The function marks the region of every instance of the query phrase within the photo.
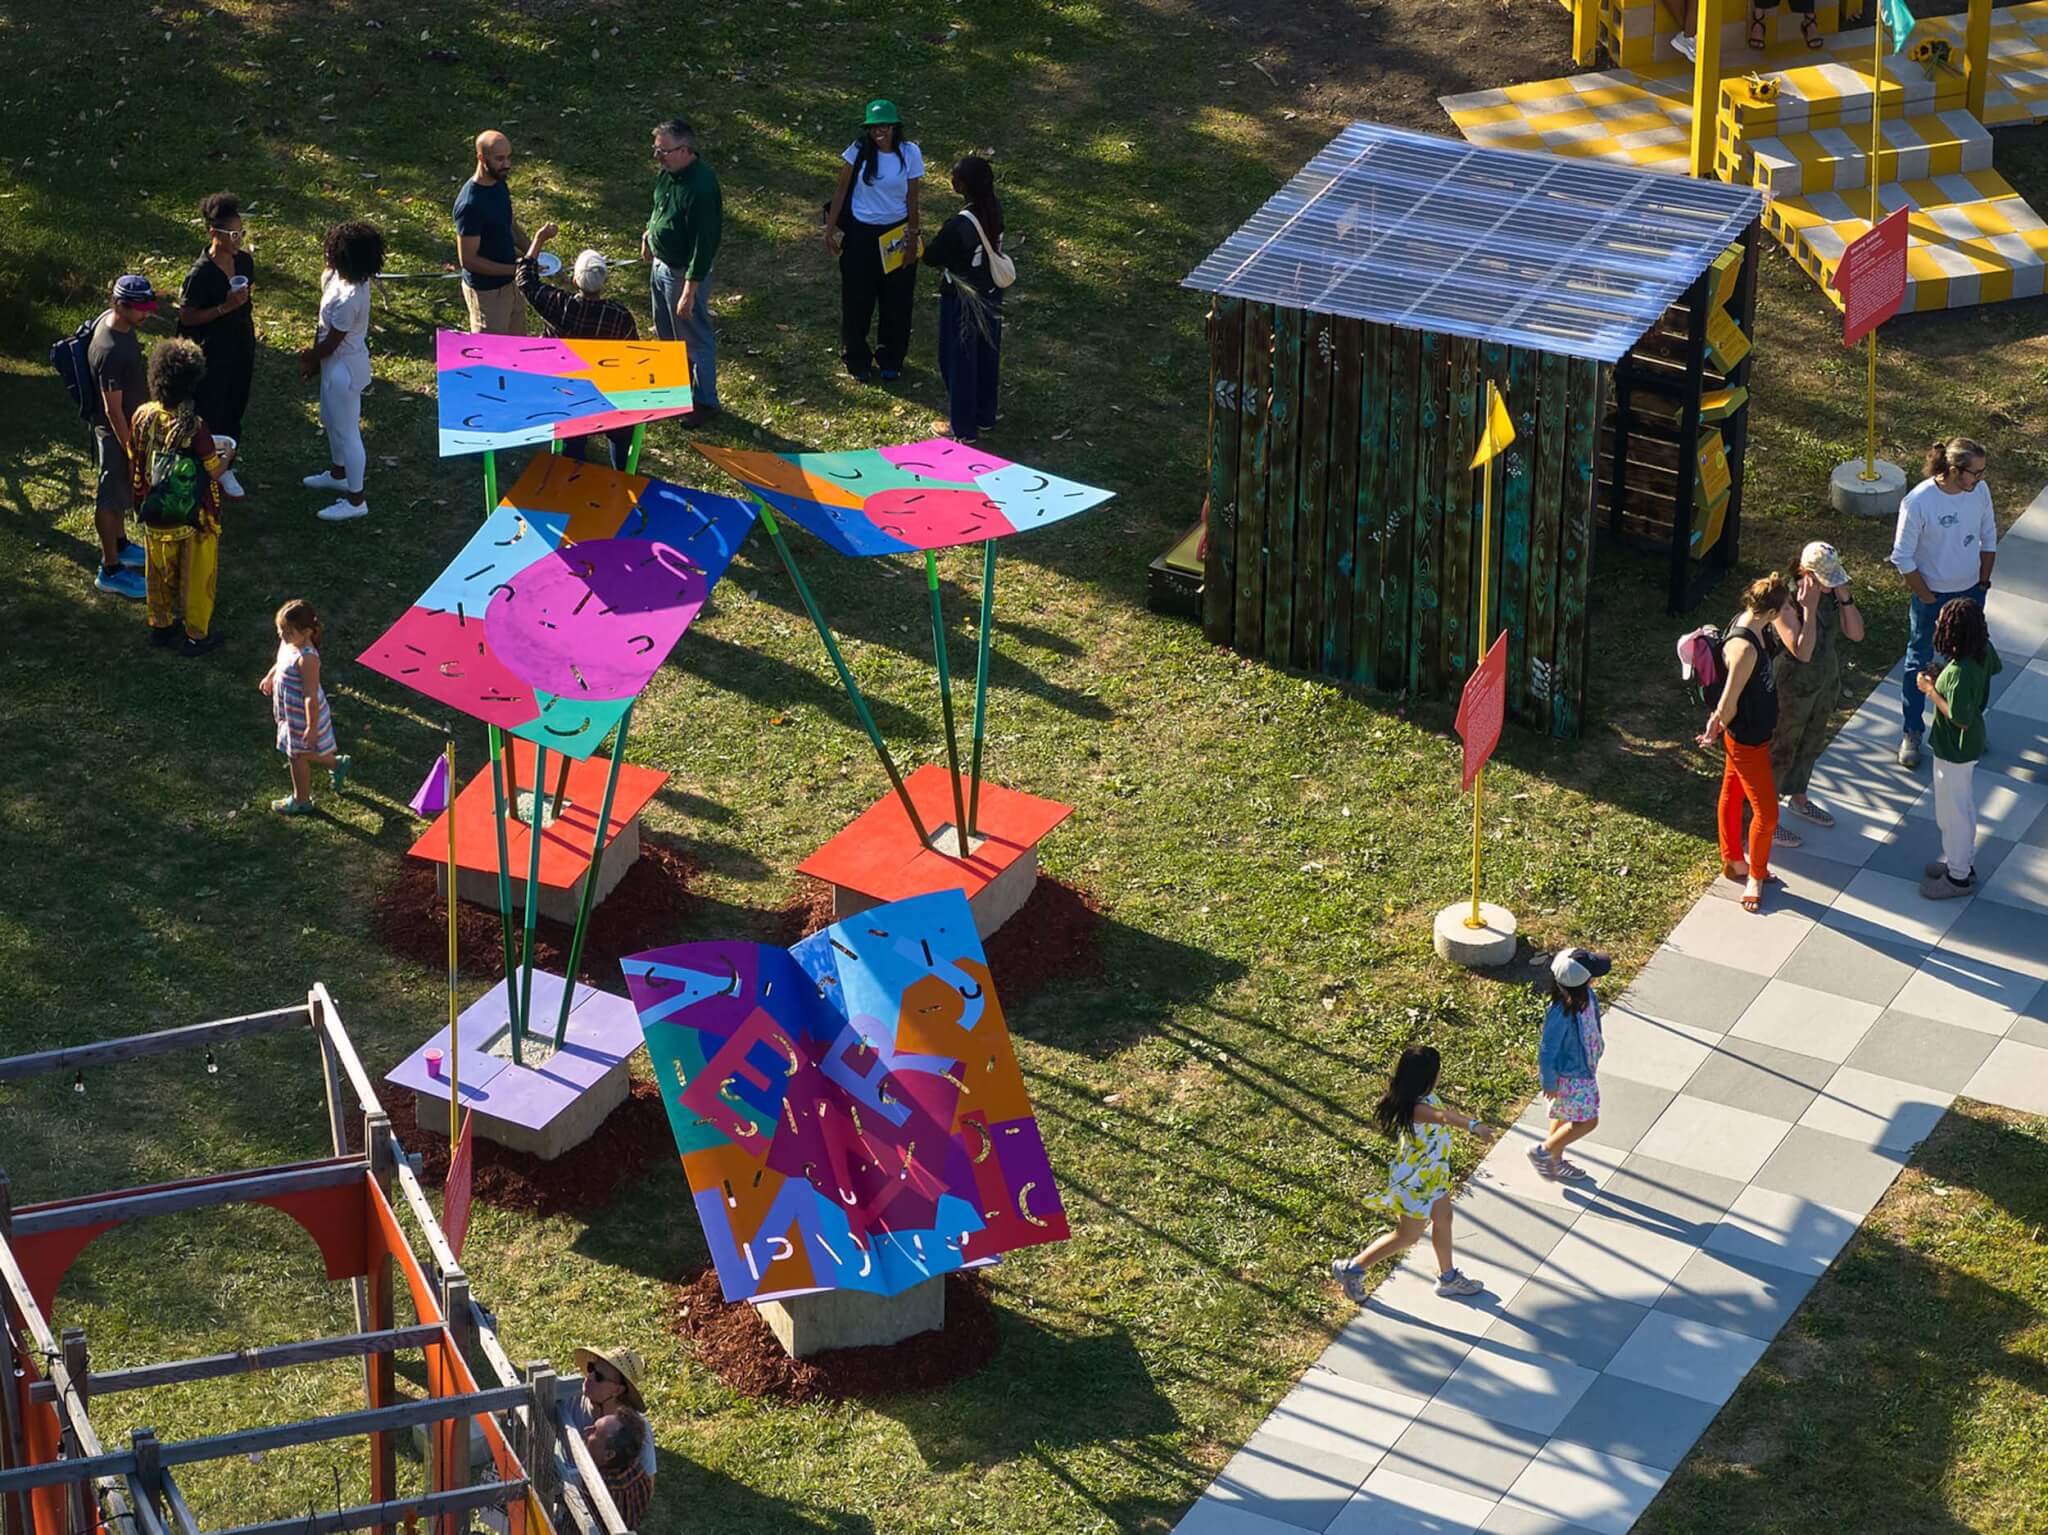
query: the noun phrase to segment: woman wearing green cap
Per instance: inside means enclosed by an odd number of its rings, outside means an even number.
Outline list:
[[[825,211],[826,246],[838,253],[842,282],[843,357],[850,376],[865,383],[877,366],[884,382],[899,378],[908,349],[914,308],[919,235],[919,192],[925,164],[918,146],[906,138],[898,109],[887,99],[868,102],[862,134],[844,150],[836,189]],[[879,302],[879,336],[871,352],[868,337]]]

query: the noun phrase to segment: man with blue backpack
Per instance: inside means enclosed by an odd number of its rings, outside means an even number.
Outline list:
[[[141,602],[146,594],[144,549],[125,538],[125,524],[134,507],[129,454],[132,417],[148,397],[144,356],[136,331],[156,309],[156,296],[148,277],[130,273],[115,281],[108,310],[51,348],[51,360],[93,431],[97,472],[95,519],[102,557],[93,585],[96,591]]]

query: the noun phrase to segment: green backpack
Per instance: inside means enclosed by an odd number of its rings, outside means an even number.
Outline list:
[[[204,471],[189,446],[174,446],[152,453],[150,461],[150,484],[140,509],[141,520],[146,524],[159,527],[193,527],[198,525],[201,502],[201,477]]]

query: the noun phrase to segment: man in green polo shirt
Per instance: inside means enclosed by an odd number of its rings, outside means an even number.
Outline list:
[[[708,302],[713,265],[722,235],[722,200],[718,179],[697,152],[697,137],[688,121],[674,117],[653,130],[653,152],[658,169],[650,217],[641,242],[642,258],[651,262],[652,321],[658,338],[686,343],[695,409],[681,418],[687,426],[719,410],[715,373],[715,339]]]

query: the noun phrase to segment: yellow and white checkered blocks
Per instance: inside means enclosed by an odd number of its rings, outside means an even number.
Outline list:
[[[1850,128],[1832,127],[1745,142],[1753,183],[1772,197],[1867,187],[1869,180],[1869,129],[1867,123]],[[1882,120],[1879,128],[1883,143],[1876,174],[1880,183],[1916,180],[1991,168],[1994,150],[1991,134],[1965,110],[1953,109],[1924,116]]]
[[[1441,103],[1467,141],[1493,148],[1546,151],[1569,157],[1608,160],[1648,169],[1684,172],[1688,155],[1691,117],[1688,85],[1674,77],[1644,78],[1627,71],[1594,72],[1561,80],[1536,82],[1442,98]]]
[[[1880,186],[1880,204],[1886,213],[1905,205],[1909,210],[1908,279],[1904,311],[1949,309],[2042,295],[2048,267],[2048,224],[1995,171],[1981,170]],[[1765,214],[1773,232],[1838,305],[1840,300],[1828,283],[1848,244],[1869,229],[1866,200],[1829,191],[1772,200]]]
[[[1770,100],[1754,100],[1741,76],[1723,80],[1717,133],[1723,143],[1798,133],[1871,121],[1872,97],[1869,55],[1854,63],[1838,60],[1772,71],[1778,88]],[[1931,79],[1918,64],[1894,54],[1886,54],[1880,86],[1885,117],[1919,116],[1963,106],[1968,86],[1961,75],[1939,70]]]

